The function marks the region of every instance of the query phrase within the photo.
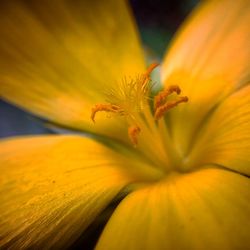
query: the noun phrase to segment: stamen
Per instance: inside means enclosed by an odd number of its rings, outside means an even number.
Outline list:
[[[181,103],[187,102],[188,101],[188,97],[186,96],[182,97],[180,97],[176,100],[172,101],[170,101],[156,108],[158,109],[155,110],[154,117],[156,121],[157,121],[164,116],[164,115],[167,111]]]
[[[171,86],[170,86],[157,94],[154,99],[154,108],[155,110],[162,105],[163,105],[166,100],[167,97],[174,92],[179,95],[181,93],[181,89],[177,85],[173,85]]]
[[[107,112],[120,113],[118,114],[122,115],[124,114],[124,110],[119,107],[119,106],[111,104],[96,104],[92,109],[91,118],[94,123],[95,121],[95,117],[97,112],[103,111]]]
[[[142,87],[143,91],[145,89],[147,85],[149,80],[150,80],[150,75],[154,69],[158,66],[160,65],[157,63],[152,63],[147,69],[143,76]]]
[[[150,64],[146,71],[144,75],[148,77],[150,77],[150,75],[155,68],[159,66],[159,64],[157,63],[153,63],[151,64]]]
[[[107,104],[96,104],[92,109],[91,118],[94,123],[95,121],[96,114],[101,111],[110,112],[124,117],[125,122],[128,124],[127,134],[132,144],[136,147],[138,144],[138,138],[141,131],[152,140],[152,138],[158,138],[155,140],[162,140],[158,130],[160,126],[155,122],[162,118],[167,111],[181,103],[187,102],[188,100],[187,96],[182,97],[178,97],[174,100],[167,101],[168,96],[174,93],[178,95],[181,93],[179,86],[175,85],[170,86],[156,95],[154,99],[154,113],[151,113],[150,101],[151,99],[150,95],[151,87],[150,88],[151,79],[150,75],[154,69],[158,66],[158,63],[152,63],[143,74],[138,75],[136,78],[125,78],[113,89],[109,89],[109,93],[107,95]],[[154,145],[144,143],[140,145],[144,147],[154,148]]]
[[[129,127],[128,130],[128,135],[131,141],[135,148],[138,144],[138,136],[141,130],[139,126],[135,125],[133,125]]]

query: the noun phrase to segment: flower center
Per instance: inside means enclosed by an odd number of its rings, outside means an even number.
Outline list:
[[[154,69],[159,65],[153,62],[148,68],[145,73],[140,75],[135,78],[124,78],[116,89],[111,89],[107,96],[107,103],[97,104],[92,108],[91,118],[94,123],[97,112],[108,112],[117,116],[122,116],[127,124],[128,128],[128,136],[133,146],[147,155],[150,154],[153,161],[157,161],[161,165],[169,165],[176,161],[176,157],[171,145],[166,124],[163,118],[166,113],[171,109],[177,106],[178,104],[187,102],[188,98],[185,96],[180,96],[181,90],[177,85],[168,86],[153,97],[151,96],[152,82],[150,75]],[[175,94],[175,98],[170,100],[169,101],[169,96]]]

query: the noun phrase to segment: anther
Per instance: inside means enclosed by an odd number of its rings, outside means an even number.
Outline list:
[[[128,130],[128,135],[131,141],[135,148],[138,144],[138,136],[141,130],[139,126],[135,125],[133,125],[129,127]]]
[[[143,74],[142,89],[143,89],[145,88],[147,84],[150,79],[150,75],[155,68],[159,66],[159,64],[157,63],[152,63],[147,69],[145,73]]]
[[[97,112],[102,111],[109,112],[118,113],[122,115],[123,113],[123,111],[119,106],[111,104],[96,104],[92,109],[91,118],[94,123],[95,121],[95,117]]]
[[[155,111],[154,117],[156,121],[157,121],[164,116],[164,115],[167,111],[181,103],[188,102],[188,97],[184,96],[185,97],[180,97],[176,100],[172,101],[170,101],[158,107],[157,108]]]
[[[148,78],[152,72],[155,68],[159,66],[159,64],[157,63],[154,63],[150,64],[145,73],[145,74]]]
[[[166,98],[170,95],[175,92],[175,93],[179,95],[181,92],[181,88],[180,90],[179,86],[175,85],[172,85],[168,87],[162,91],[157,94],[154,99],[154,106],[155,110],[162,105],[163,105],[166,100]]]

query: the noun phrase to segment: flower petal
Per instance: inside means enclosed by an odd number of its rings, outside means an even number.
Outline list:
[[[186,164],[190,167],[195,167],[205,164],[217,164],[250,176],[250,101],[250,86],[247,86],[232,95],[223,102],[221,104],[215,111],[203,129],[199,132],[197,143],[194,145],[190,154],[186,159]]]
[[[250,181],[246,177],[227,171],[215,169],[206,169],[201,171],[183,175],[171,176],[164,182],[143,189],[131,194],[125,198],[115,211],[107,225],[97,245],[96,250],[108,249],[113,250],[117,249],[121,250],[126,249],[134,250],[141,249],[149,250],[196,249],[248,249],[250,242],[249,236],[250,192]]]
[[[165,85],[178,84],[181,88],[183,93],[189,97],[189,103],[181,106],[172,112],[171,122],[173,138],[177,148],[182,155],[184,156],[196,131],[204,118],[214,106],[232,92],[240,87],[249,83],[250,59],[250,48],[249,44],[250,36],[250,31],[249,27],[250,19],[250,6],[248,0],[223,0],[219,1],[203,1],[180,31],[164,61],[162,72],[162,79]]]
[[[52,248],[57,249],[65,248],[75,240],[118,193],[125,186],[136,178],[127,173],[129,162],[124,160],[122,156],[99,144],[89,139],[73,136],[44,136],[11,140],[7,140],[0,143],[0,166],[1,170],[0,185],[0,248],[23,249],[31,248],[38,249]]]
[[[0,95],[7,100],[39,116],[73,128],[85,129],[119,137],[121,128],[111,119],[106,119],[106,115],[100,114],[98,123],[94,126],[90,118],[92,106],[98,102],[105,102],[105,93],[126,75],[128,76],[144,72],[144,60],[130,13],[125,2],[113,0],[109,1],[63,1],[57,0],[52,2],[48,0],[41,2],[34,0],[30,1],[1,1],[0,11],[1,15],[0,26]]]

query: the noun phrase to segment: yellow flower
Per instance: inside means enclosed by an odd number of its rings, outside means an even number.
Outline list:
[[[0,190],[0,249],[58,249],[70,247],[117,195],[123,193],[123,198],[106,225],[96,245],[96,250],[147,249],[152,250],[179,249],[249,249],[250,207],[250,103],[249,64],[250,52],[249,41],[250,5],[248,0],[212,0],[202,2],[183,26],[165,57],[161,67],[161,80],[165,87],[155,100],[154,114],[149,104],[153,102],[150,93],[150,73],[156,65],[146,69],[142,51],[129,9],[124,1],[111,0],[73,1],[0,1],[0,95],[4,99],[54,123],[94,134],[90,138],[74,135],[53,135],[3,140],[0,144],[1,185]],[[189,98],[188,102],[166,111],[180,100],[178,95],[170,94],[171,88]],[[106,118],[105,110],[110,111],[111,119]]]

